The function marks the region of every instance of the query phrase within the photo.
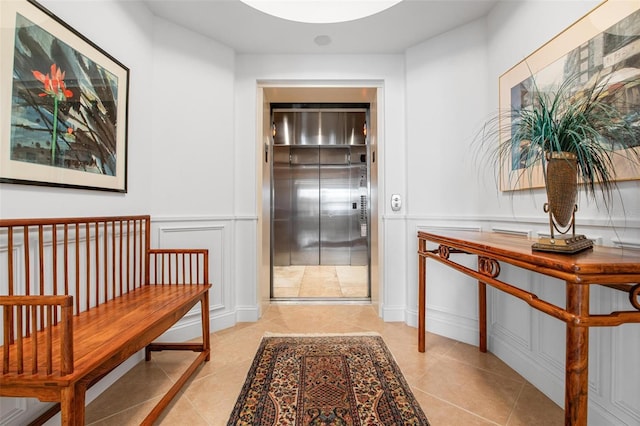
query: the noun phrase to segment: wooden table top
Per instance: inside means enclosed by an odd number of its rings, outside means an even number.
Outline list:
[[[605,275],[609,274],[638,275],[636,279],[640,281],[640,250],[598,246],[575,254],[554,253],[533,251],[532,244],[536,241],[527,237],[491,232],[482,232],[451,230],[438,230],[434,231],[418,231],[418,237],[436,243],[465,251],[471,253],[489,256],[522,266],[526,265],[530,270],[539,267],[577,275]]]

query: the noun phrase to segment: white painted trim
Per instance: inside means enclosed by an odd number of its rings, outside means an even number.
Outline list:
[[[397,306],[381,305],[381,309],[382,317],[383,321],[388,322],[405,322],[406,315],[405,310],[405,306]]]
[[[0,413],[0,425],[8,425],[17,420],[21,417],[28,413],[27,400],[26,398],[20,398],[16,397],[14,400],[14,406],[7,411]]]
[[[402,214],[390,214],[392,215],[386,214],[388,215],[382,215],[381,217],[383,221],[405,221],[407,220],[407,216]]]
[[[491,231],[497,233],[510,235],[527,237],[531,237],[533,231],[529,229],[521,229],[502,227],[493,227],[492,226]]]
[[[554,372],[547,369],[540,363],[531,358],[524,352],[519,350],[508,342],[490,334],[488,337],[488,350],[495,355],[517,372],[558,405],[564,408],[564,377],[558,377]]]
[[[622,370],[623,362],[623,358],[627,356],[623,350],[624,337],[622,333],[624,329],[618,328],[612,329],[610,346],[613,351],[610,361],[610,384],[611,388],[610,397],[611,404],[623,413],[631,418],[635,419],[638,424],[640,424],[640,407],[634,407],[622,400],[624,392],[619,388],[619,383],[615,380],[625,376],[625,372]],[[616,301],[617,297],[622,297],[621,293],[612,299],[612,308],[615,309]]]
[[[220,224],[218,225],[211,225],[189,226],[162,226],[158,227],[159,235],[162,235],[162,233],[185,232],[189,232],[205,230],[225,230],[229,226],[225,224]]]
[[[612,241],[616,247],[619,247],[627,249],[640,249],[640,240],[630,239],[623,239],[614,238]]]
[[[257,88],[278,88],[282,87],[301,88],[333,88],[337,87],[344,88],[357,88],[361,87],[380,88],[384,88],[384,80],[376,79],[367,79],[345,80],[341,79],[335,80],[319,80],[277,79],[257,79],[256,84]]]
[[[236,313],[235,317],[237,322],[256,322],[260,318],[260,314],[258,306],[236,306],[235,313]]]
[[[431,306],[427,306],[426,313],[426,331],[476,346],[479,344],[479,337],[478,324],[476,319],[470,317],[459,315]],[[407,319],[406,324],[412,327],[417,327],[418,319],[418,312],[415,310],[407,310],[406,315]]]
[[[253,215],[242,215],[238,216],[153,216],[151,219],[154,224],[177,222],[218,222],[241,221],[258,221],[258,217]]]
[[[439,222],[468,223],[490,224],[495,223],[512,223],[519,226],[530,224],[542,226],[545,230],[549,228],[548,218],[543,214],[535,216],[520,216],[516,217],[510,216],[443,216],[413,215],[409,214],[404,217],[409,221],[424,222],[428,223]],[[581,217],[578,224],[582,227],[623,228],[632,229],[640,228],[640,218],[621,217],[611,218],[595,218]],[[391,218],[394,216],[385,216]]]
[[[445,225],[417,225],[416,228],[417,230],[428,231],[434,231],[441,230],[446,231],[448,230],[463,231],[482,232],[482,227],[478,226],[474,226],[452,225],[451,226]]]

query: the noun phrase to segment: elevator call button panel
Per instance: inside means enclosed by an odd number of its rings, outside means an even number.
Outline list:
[[[391,207],[393,211],[398,211],[401,209],[402,203],[401,198],[399,194],[393,194],[391,197]]]

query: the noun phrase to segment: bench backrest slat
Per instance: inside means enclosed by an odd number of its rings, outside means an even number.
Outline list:
[[[150,249],[151,221],[149,215],[127,216],[45,219],[0,219],[0,285],[1,307],[0,325],[3,362],[2,375],[66,375],[74,372],[73,326],[99,314],[96,310],[74,319],[74,315],[89,311],[145,285],[199,285],[208,283],[208,251],[204,249]],[[109,307],[101,312],[112,312]]]
[[[16,374],[24,374],[26,368],[30,367],[29,373],[51,375],[55,368],[53,354],[54,328],[58,323],[60,327],[60,345],[59,352],[64,355],[61,357],[60,374],[64,375],[73,372],[73,355],[71,345],[72,327],[71,322],[73,306],[71,296],[8,296],[3,298],[3,360],[2,373],[7,374],[10,370],[10,359],[15,356]],[[25,359],[31,359],[30,366],[25,365]],[[61,316],[59,321],[53,319],[57,315]],[[44,338],[44,342],[39,341],[40,337]],[[30,348],[30,352],[24,348]]]
[[[10,367],[14,374],[50,374],[54,371],[63,375],[73,372],[72,316],[91,309],[148,283],[148,250],[150,246],[150,215],[131,215],[129,216],[26,219],[0,219],[0,293],[3,297],[3,311],[0,317],[2,336],[3,374],[7,374]],[[60,341],[60,347],[53,348],[54,341]],[[60,365],[54,365],[55,358],[60,360]]]
[[[167,285],[178,284],[191,284],[208,283],[208,254],[206,249],[148,249],[149,261],[149,265],[153,266],[147,275],[148,279],[147,284],[153,284]]]
[[[139,287],[147,283],[148,262],[147,253],[150,242],[150,217],[146,215],[132,216],[44,219],[0,219],[0,272],[0,288],[0,295],[50,295],[69,294],[74,296],[74,314],[80,313]],[[44,318],[38,315],[39,329],[43,328]],[[58,312],[54,312],[54,324],[59,321]],[[30,319],[26,319],[23,325],[28,331]]]

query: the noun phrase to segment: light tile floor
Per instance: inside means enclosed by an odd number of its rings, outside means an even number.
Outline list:
[[[433,426],[486,425],[528,426],[537,425],[551,426],[563,424],[564,411],[491,353],[479,353],[475,347],[433,334],[427,333],[427,353],[418,353],[416,329],[401,323],[384,323],[371,305],[284,305],[272,304],[256,323],[241,323],[233,327],[212,334],[212,358],[186,386],[163,416],[161,425],[225,425],[242,386],[261,338],[265,332],[290,333],[337,333],[375,331],[382,335],[424,411]],[[141,362],[89,405],[87,409],[87,425],[136,425],[141,421],[177,377],[191,355],[173,352],[154,353],[151,362]]]
[[[331,265],[295,266],[274,266],[273,273],[273,298],[364,298],[368,297],[368,266]]]

